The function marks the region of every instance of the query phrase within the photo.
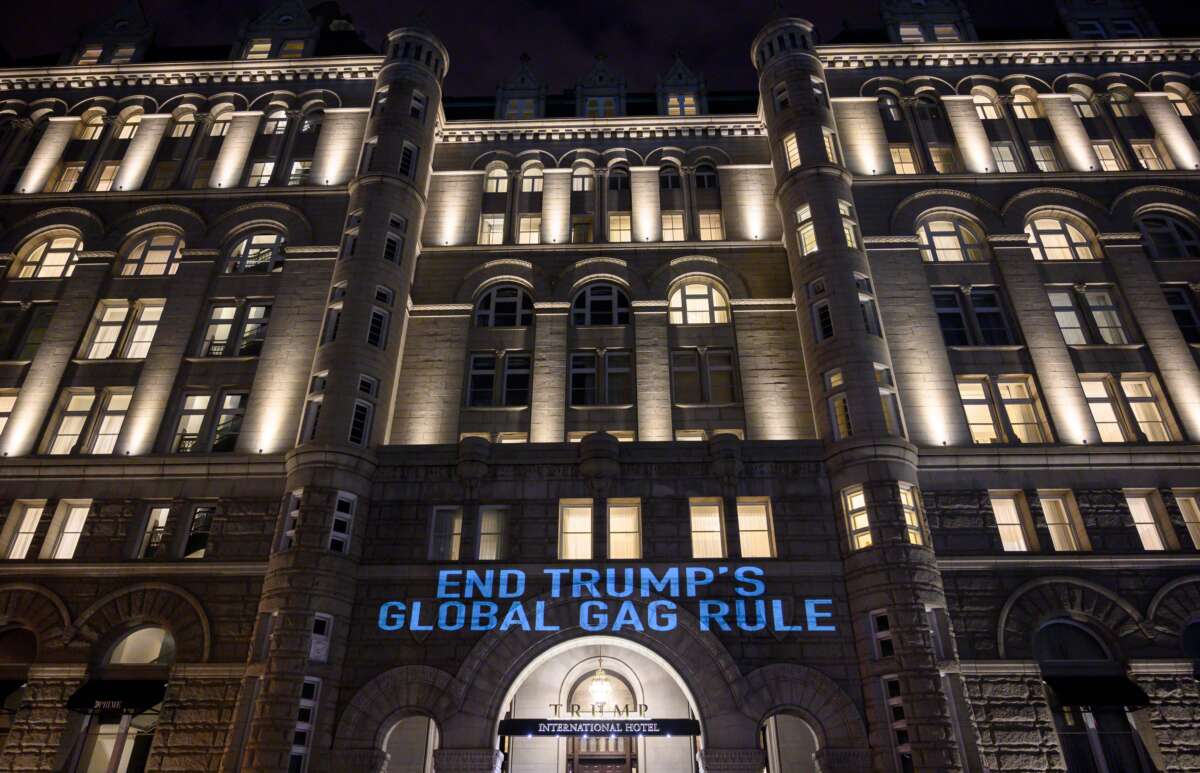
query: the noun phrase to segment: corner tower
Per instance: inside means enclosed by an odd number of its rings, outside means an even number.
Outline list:
[[[821,770],[917,770],[932,773],[964,770],[942,674],[953,670],[954,655],[948,634],[939,641],[930,619],[945,619],[945,595],[920,508],[915,448],[905,437],[902,415],[894,397],[891,359],[876,305],[871,269],[857,224],[850,172],[843,162],[823,66],[815,51],[812,23],[796,17],[770,21],[755,39],[750,53],[758,72],[761,103],[777,182],[776,202],[782,221],[815,420],[826,443],[825,462],[839,516],[845,575],[872,749],[822,749]],[[878,632],[889,631],[890,644],[885,650],[877,647]]]

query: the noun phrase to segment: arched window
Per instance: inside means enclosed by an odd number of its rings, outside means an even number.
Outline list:
[[[681,187],[680,178],[677,169],[673,166],[663,166],[659,172],[659,185],[661,190],[676,190]]]
[[[265,135],[281,135],[287,132],[288,119],[287,113],[283,110],[275,110],[268,114],[263,123],[261,133]]]
[[[914,105],[914,114],[917,120],[929,122],[937,121],[941,119],[941,111],[936,99],[926,93],[918,97]]]
[[[927,262],[972,262],[985,260],[985,254],[982,239],[977,228],[964,218],[948,215],[942,215],[925,220],[919,225],[917,234],[921,247],[922,258]]]
[[[300,133],[310,135],[319,133],[324,117],[324,110],[317,108],[304,113],[301,118],[300,129]]]
[[[491,287],[482,295],[476,305],[475,314],[475,324],[479,327],[526,327],[533,323],[533,303],[527,292],[519,285],[503,284]]]
[[[1108,651],[1092,634],[1081,627],[1066,621],[1055,621],[1046,625],[1035,634],[1033,646],[1035,659],[1040,663],[1058,662],[1109,661]]]
[[[105,660],[106,665],[159,665],[173,663],[175,654],[175,643],[171,634],[162,627],[148,626],[133,630],[118,640],[109,651]]]
[[[572,192],[582,192],[591,191],[593,187],[594,174],[592,168],[585,166],[576,166],[572,173]]]
[[[521,176],[521,189],[522,193],[535,193],[542,192],[544,181],[543,170],[540,165],[533,165],[523,170]]]
[[[1035,98],[1030,92],[1023,91],[1019,91],[1014,94],[1012,103],[1014,115],[1017,119],[1028,120],[1039,118],[1040,115],[1037,102]]]
[[[1137,222],[1143,238],[1143,244],[1148,254],[1155,259],[1200,258],[1200,240],[1195,229],[1189,224],[1171,215],[1159,212],[1145,214],[1138,218]]]
[[[596,283],[588,286],[579,292],[572,303],[572,321],[577,326],[600,325],[624,325],[629,323],[629,300],[624,291],[615,285],[607,283]]]
[[[103,132],[104,120],[104,113],[100,110],[94,110],[85,114],[78,127],[76,133],[76,139],[87,141],[98,140]]]
[[[1128,86],[1114,85],[1108,89],[1109,100],[1114,116],[1123,118],[1134,117],[1141,113],[1134,98],[1132,90]]]
[[[228,108],[218,113],[214,109],[213,118],[209,133],[211,137],[222,137],[226,136],[231,125],[233,116],[233,112],[232,108]]]
[[[440,742],[439,732],[436,724],[432,719],[422,716],[409,716],[399,720],[384,734],[383,749],[388,755],[387,769],[412,773],[429,773],[432,769],[432,753],[439,748]]]
[[[630,183],[629,172],[622,168],[615,168],[609,171],[608,180],[608,188],[612,191],[628,191],[630,188]]]
[[[769,717],[760,729],[760,744],[764,744],[767,760],[766,773],[816,773],[819,769],[815,759],[818,749],[818,739],[811,726],[801,717],[787,713],[781,713]]]
[[[269,272],[281,267],[284,258],[283,251],[286,239],[282,233],[272,230],[258,230],[247,235],[238,241],[229,252],[226,273],[240,273]]]
[[[151,276],[172,275],[177,272],[182,250],[185,246],[181,235],[175,231],[161,230],[146,235],[134,242],[126,254],[122,270],[123,276]]]
[[[978,117],[982,120],[996,120],[1000,118],[999,111],[995,102],[990,95],[982,91],[975,91],[972,95],[972,100]]]
[[[117,130],[116,138],[122,140],[128,140],[133,138],[136,134],[142,120],[143,114],[142,109],[135,109],[124,115]]]
[[[485,193],[506,193],[508,189],[508,175],[507,170],[503,167],[494,167],[487,172],[485,183]]]
[[[902,114],[899,100],[894,94],[888,93],[882,93],[877,97],[879,111],[884,120],[890,122],[898,122],[902,120]]]
[[[1079,90],[1074,89],[1070,91],[1070,99],[1077,115],[1081,118],[1093,118],[1097,117],[1094,105],[1093,105],[1089,96]]]
[[[39,279],[68,277],[72,275],[83,244],[77,233],[58,231],[37,237],[31,240],[17,252],[20,260],[19,278],[35,278]]]
[[[1189,117],[1193,115],[1193,110],[1191,105],[1188,101],[1186,97],[1181,94],[1174,91],[1167,91],[1168,100],[1180,117]]]
[[[716,171],[714,167],[708,164],[704,164],[697,167],[695,174],[696,187],[699,189],[717,189],[719,186],[719,179]]]
[[[1091,240],[1079,226],[1062,217],[1053,215],[1036,215],[1025,227],[1025,232],[1035,260],[1060,261],[1083,260],[1095,260],[1098,256]]]
[[[169,136],[172,138],[187,138],[193,136],[197,122],[195,116],[195,110],[190,109],[182,109],[173,116]]]
[[[701,282],[691,282],[678,287],[671,293],[669,301],[669,324],[684,325],[724,324],[730,321],[729,306],[728,299],[720,289],[712,284]]]

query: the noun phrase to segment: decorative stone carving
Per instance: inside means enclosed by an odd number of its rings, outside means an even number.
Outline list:
[[[706,750],[697,753],[697,759],[701,773],[761,773],[765,765],[765,752],[759,749],[721,750]]]
[[[493,749],[473,750],[448,749],[434,751],[434,767],[437,773],[500,773],[504,756],[502,752]]]

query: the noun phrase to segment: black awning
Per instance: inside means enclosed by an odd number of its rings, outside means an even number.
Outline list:
[[[1044,675],[1045,682],[1052,690],[1059,703],[1065,706],[1120,706],[1132,708],[1139,708],[1149,705],[1150,701],[1146,693],[1125,675],[1098,675],[1082,676],[1076,675],[1066,676]]]
[[[145,711],[162,701],[166,690],[166,682],[159,680],[95,679],[87,682],[75,692],[68,701],[67,706],[70,710],[85,713],[124,713],[137,714]]]

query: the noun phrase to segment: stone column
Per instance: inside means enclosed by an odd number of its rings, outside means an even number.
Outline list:
[[[661,241],[661,208],[659,190],[658,167],[635,166],[630,168],[632,223],[632,241],[636,243]]]
[[[1038,96],[1042,108],[1053,130],[1059,146],[1070,169],[1074,171],[1093,171],[1099,168],[1099,162],[1096,156],[1087,130],[1076,111],[1069,94],[1043,94]]]
[[[1169,99],[1166,93],[1156,92],[1138,92],[1135,96],[1158,136],[1169,153],[1175,167],[1181,169],[1200,169],[1200,152],[1195,141]]]
[[[38,193],[44,190],[57,166],[67,145],[73,137],[81,119],[77,116],[62,117],[56,116],[46,119],[49,124],[31,155],[30,159],[16,186],[16,193]]]
[[[209,188],[235,188],[240,186],[246,161],[257,133],[262,111],[240,111],[234,113],[215,160],[209,182]]]
[[[873,97],[840,97],[833,100],[839,136],[846,159],[846,166],[858,175],[868,176],[890,174],[894,171],[890,155],[885,128],[880,113],[878,100]]]
[[[567,332],[570,309],[567,303],[549,303],[537,302],[535,306],[535,322],[534,347],[531,380],[531,405],[530,442],[563,442],[565,438],[565,419],[567,364]]]
[[[540,241],[546,244],[569,244],[571,237],[571,190],[572,170],[568,168],[546,168],[543,173],[543,185]]]
[[[635,372],[637,392],[637,440],[642,441],[660,441],[673,439],[672,401],[669,366],[670,353],[668,349],[667,306],[664,301],[633,301],[635,339]]]
[[[761,773],[766,766],[765,752],[760,749],[740,749],[736,750],[716,749],[705,749],[698,752],[696,756],[700,773]]]
[[[434,752],[434,773],[500,773],[503,762],[503,753],[494,749],[439,749]]]
[[[368,108],[326,108],[313,156],[309,183],[315,185],[341,185],[355,174],[358,155],[369,114]]]
[[[504,244],[516,244],[518,240],[519,216],[519,207],[521,176],[520,169],[508,170],[508,177],[507,210],[505,214],[505,230],[503,240]]]
[[[987,132],[976,111],[972,95],[955,96],[948,95],[940,97],[954,134],[966,171],[977,174],[995,172],[996,166]]]
[[[152,114],[143,116],[134,137],[130,140],[114,181],[113,191],[130,191],[140,189],[153,162],[158,147],[171,121],[170,114]]]

